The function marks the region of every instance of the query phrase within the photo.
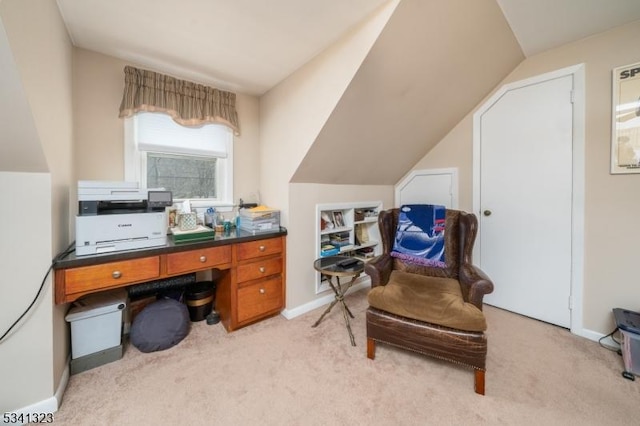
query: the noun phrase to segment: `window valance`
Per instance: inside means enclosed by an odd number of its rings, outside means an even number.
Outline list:
[[[211,123],[223,124],[231,127],[237,136],[240,132],[238,118],[235,103],[236,97],[235,93],[224,91],[150,71],[127,66],[124,70],[125,76],[125,84],[119,117],[129,117],[140,111],[153,112],[163,112],[169,115],[178,123],[185,126],[195,126]]]

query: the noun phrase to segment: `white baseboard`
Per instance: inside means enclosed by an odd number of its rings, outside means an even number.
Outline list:
[[[54,397],[56,400],[56,412],[60,408],[63,399],[64,393],[68,384],[70,376],[70,363],[71,357],[69,356],[67,360],[66,365],[64,370],[58,387],[55,392]]]
[[[13,413],[26,415],[36,413],[55,413],[60,408],[63,396],[69,381],[70,374],[69,359],[68,359],[57,389],[53,396],[25,407],[12,411]]]
[[[330,291],[327,295],[292,309],[286,309],[281,312],[281,315],[288,319],[292,319],[296,317],[306,313],[330,303],[335,299],[335,295]],[[347,296],[353,293],[362,289],[370,289],[370,282],[371,281],[367,280],[355,285],[349,289]]]
[[[615,342],[610,335],[606,335],[592,330],[585,329],[581,329],[572,333],[593,341],[598,342],[610,349],[618,350],[620,347],[619,343]],[[608,336],[603,339],[602,338]],[[600,343],[601,338],[602,340]]]

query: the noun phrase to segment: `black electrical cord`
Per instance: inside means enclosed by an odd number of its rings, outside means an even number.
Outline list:
[[[602,341],[608,337],[612,337],[611,338],[614,342],[620,346],[621,346],[620,342],[617,341],[613,335],[620,329],[617,326],[612,332],[606,335],[601,337],[598,341],[600,345],[601,346],[606,349],[611,351],[620,353],[620,348],[613,348],[605,346],[602,342]]]
[[[29,305],[25,310],[11,326],[0,337],[0,343],[2,343],[6,337],[11,331],[22,319],[31,309],[35,303],[38,299],[41,293],[44,288],[45,283],[48,276],[56,262],[60,261],[75,250],[74,246],[76,241],[74,241],[62,252],[57,255],[52,261],[43,278],[40,286],[35,296]]]

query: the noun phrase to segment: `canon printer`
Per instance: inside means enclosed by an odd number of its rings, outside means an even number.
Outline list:
[[[76,230],[76,255],[80,256],[166,245],[168,224],[165,207],[172,205],[172,193],[161,188],[157,189],[140,188],[137,182],[89,181],[78,181],[78,198],[79,210],[75,220]]]

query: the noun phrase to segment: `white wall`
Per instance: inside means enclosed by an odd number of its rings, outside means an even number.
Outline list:
[[[4,27],[20,81],[14,87],[22,86],[28,109],[27,115],[16,122],[23,128],[35,125],[35,130],[29,136],[19,135],[1,142],[16,145],[24,144],[32,147],[29,155],[37,159],[44,155],[44,171],[48,172],[45,184],[38,175],[19,173],[4,176],[8,183],[3,185],[0,191],[14,191],[6,186],[11,185],[17,190],[16,194],[2,192],[3,210],[10,210],[11,218],[1,220],[3,224],[16,224],[0,242],[0,247],[11,254],[2,261],[8,261],[10,274],[3,273],[0,288],[10,290],[9,295],[0,297],[0,312],[10,314],[25,308],[36,290],[53,256],[69,245],[70,213],[69,189],[73,178],[72,155],[72,137],[71,78],[72,46],[54,0],[4,0],[0,5],[0,18]],[[66,305],[54,305],[50,279],[33,313],[25,318],[25,325],[16,331],[10,342],[11,351],[5,353],[5,344],[0,344],[0,409],[19,409],[44,400],[46,405],[37,407],[55,410],[59,401],[53,395],[64,387],[69,349],[68,327],[64,319]],[[14,99],[2,97],[0,101],[4,108],[14,106]],[[3,159],[20,164],[20,159],[11,157]],[[4,383],[12,383],[15,388],[7,387]],[[3,44],[0,48],[5,53],[7,47]],[[33,171],[21,167],[20,172]],[[37,135],[37,141],[33,141],[32,134]],[[30,248],[21,247],[25,241]],[[2,72],[2,80],[8,76]],[[47,255],[40,255],[42,249]]]
[[[640,61],[640,21],[527,58],[498,86],[578,64],[584,63],[586,71],[585,188],[585,256],[583,304],[583,317],[584,335],[608,334],[614,327],[612,308],[619,307],[640,311],[640,286],[637,282],[637,243],[640,238],[640,228],[635,225],[640,207],[640,198],[636,196],[640,182],[640,174],[622,175],[609,175],[611,135],[612,68]],[[416,164],[414,169],[456,167],[460,169],[460,208],[472,210],[472,117],[475,110],[469,113],[433,150]]]
[[[315,254],[315,204],[345,201],[364,201],[383,200],[387,203],[393,187],[372,187],[352,185],[321,185],[289,184],[293,175],[342,95],[386,23],[398,2],[394,1],[382,8],[367,22],[304,66],[261,98],[260,105],[261,194],[263,203],[281,210],[282,225],[288,227],[287,252],[287,309],[293,309],[318,297],[315,293],[313,262]]]
[[[51,202],[51,182],[49,173],[0,172],[0,199],[7,201],[0,210],[0,221],[3,225],[3,235],[0,247],[0,270],[2,274],[0,281],[0,335],[4,333],[26,309],[37,293],[52,259],[51,244],[51,218],[46,209],[42,210],[33,204],[35,199],[39,205],[49,206]],[[52,280],[50,274],[45,282],[44,290],[33,308],[0,345],[0,413],[15,410],[52,397],[54,386],[54,377],[52,372],[53,338],[51,322],[52,315]]]
[[[23,86],[20,78],[19,71],[16,66],[2,20],[0,20],[0,76],[0,99],[4,99],[0,104],[0,126],[2,130],[0,148],[0,171],[26,171],[35,172],[47,170],[47,165],[37,133]],[[21,143],[11,143],[19,139]]]

